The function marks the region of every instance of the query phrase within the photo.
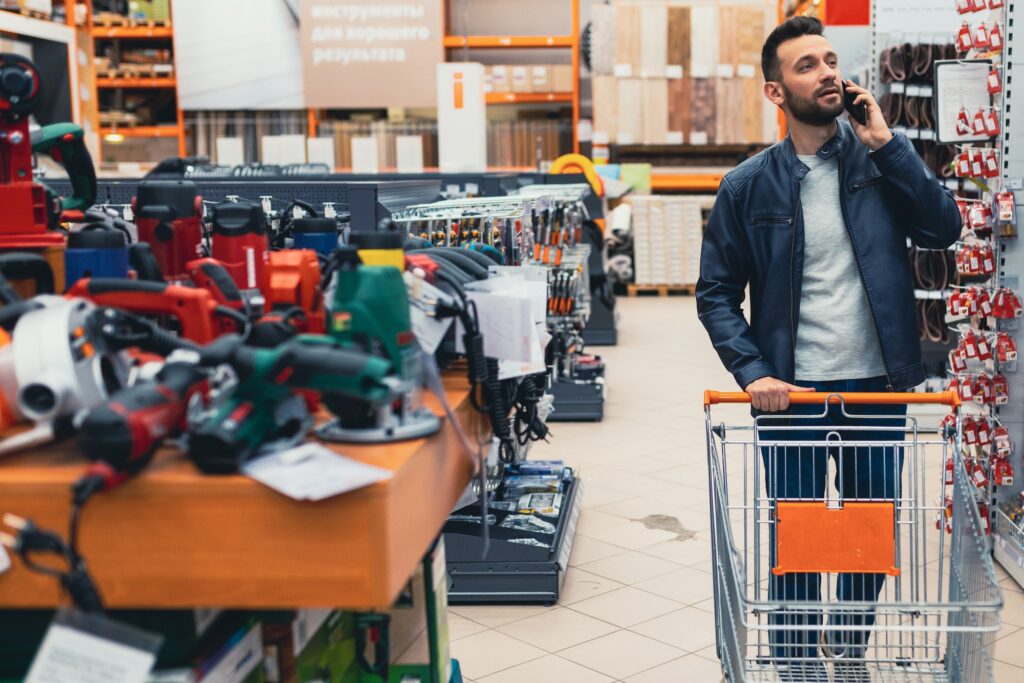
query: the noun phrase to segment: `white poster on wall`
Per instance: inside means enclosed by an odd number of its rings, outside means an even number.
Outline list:
[[[437,99],[439,164],[441,173],[464,173],[485,172],[487,164],[486,106],[483,84],[485,67],[478,63],[446,63],[437,65]]]

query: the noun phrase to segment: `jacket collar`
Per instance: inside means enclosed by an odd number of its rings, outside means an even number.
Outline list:
[[[837,126],[836,133],[820,147],[816,154],[820,159],[827,159],[843,152],[854,137],[852,129],[846,121],[837,119]],[[791,174],[798,180],[802,179],[810,170],[797,156],[789,132],[782,143],[782,147],[787,166]]]

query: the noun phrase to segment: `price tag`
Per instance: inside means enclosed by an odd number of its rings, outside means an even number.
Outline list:
[[[619,132],[617,136],[617,140],[618,144],[623,145],[630,145],[634,143],[635,139],[632,133],[624,132]]]
[[[676,131],[671,131],[666,134],[666,144],[684,144],[684,137],[682,132]]]
[[[736,72],[739,77],[744,78],[754,78],[757,73],[754,65],[750,64],[738,64],[736,67]]]
[[[592,134],[592,143],[595,145],[609,145],[609,137],[608,133],[601,131],[594,131]]]
[[[24,683],[93,683],[100,681],[107,683],[143,683],[147,680],[163,638],[120,623],[98,614],[87,614],[67,609],[60,609],[49,627]]]
[[[900,94],[905,92],[906,87],[904,83],[900,82],[891,83],[890,88],[891,93],[896,94]]]
[[[719,78],[733,78],[735,74],[735,67],[731,64],[718,64],[716,73]]]
[[[691,65],[691,76],[694,78],[710,78],[712,75],[712,69],[707,65],[700,64],[696,65]]]
[[[690,138],[690,145],[708,145],[708,133],[704,131],[691,131]]]
[[[666,67],[665,74],[666,78],[671,79],[680,79],[684,77],[683,65],[667,65]]]
[[[632,65],[627,63],[625,64],[615,64],[614,67],[613,72],[616,77],[625,78],[632,77],[633,73]]]
[[[246,463],[241,470],[243,474],[293,499],[316,501],[364,487],[391,477],[391,471],[356,461],[339,454],[316,442],[308,442],[295,447],[256,458]]]

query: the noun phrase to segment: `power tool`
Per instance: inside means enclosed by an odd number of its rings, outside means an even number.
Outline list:
[[[34,181],[32,167],[32,144],[30,139],[28,118],[40,101],[41,91],[41,80],[39,72],[31,61],[17,54],[0,53],[0,170],[0,245],[0,249],[41,248],[63,245],[63,234],[50,230],[53,215],[60,209],[47,200],[46,187]]]
[[[302,331],[314,334],[323,334],[326,330],[324,297],[321,283],[322,277],[318,253],[309,249],[288,249],[269,252],[270,263],[268,283],[265,293],[269,315],[278,312],[297,308],[302,311],[305,319],[301,326]]]
[[[136,220],[139,242],[149,244],[162,274],[169,282],[187,278],[187,262],[202,256],[202,200],[194,183],[184,180],[144,180],[139,185],[131,204]]]
[[[100,305],[114,307],[140,314],[172,317],[176,319],[182,337],[199,344],[204,344],[227,332],[245,328],[249,323],[248,319],[229,307],[218,304],[217,299],[205,288],[188,287],[183,285],[114,278],[85,278],[79,280],[67,291],[67,295],[88,299]]]
[[[267,288],[269,263],[269,242],[264,211],[261,205],[254,202],[241,200],[217,203],[212,209],[212,257],[222,264],[252,308],[262,310],[265,304],[264,292]]]
[[[95,305],[84,299],[42,295],[32,301],[40,307],[24,312],[14,326],[9,343],[0,348],[0,391],[13,419],[17,421],[28,420],[36,423],[33,429],[7,438],[0,442],[0,454],[38,444],[70,433],[73,419],[82,411],[98,404],[124,385],[128,375],[127,362],[121,354],[108,347],[97,325]]]
[[[324,256],[328,256],[339,246],[338,221],[334,218],[311,217],[307,218],[293,219],[291,223],[292,227],[293,247],[297,249],[311,249]]]
[[[320,427],[317,433],[323,439],[333,441],[373,443],[418,438],[432,434],[440,428],[440,421],[433,413],[419,405],[422,376],[419,347],[411,330],[410,305],[401,270],[388,266],[363,266],[356,250],[351,247],[343,247],[335,252],[334,263],[336,270],[334,297],[330,309],[328,334],[345,348],[362,350],[388,359],[401,389],[398,400],[391,406],[375,406],[349,401],[340,402],[326,396],[323,402],[336,419]]]
[[[164,440],[182,434],[185,429],[186,408],[192,395],[203,389],[207,382],[207,371],[190,361],[172,360],[166,363],[151,381],[142,381],[118,391],[107,400],[89,411],[78,430],[78,446],[93,463],[76,486],[76,498],[81,504],[96,491],[114,488],[143,469]]]
[[[343,347],[331,338],[321,335],[301,335],[275,348],[270,349],[247,347],[237,335],[226,335],[201,350],[201,364],[206,366],[229,365],[238,376],[238,384],[206,420],[190,427],[188,438],[189,455],[201,470],[208,473],[233,473],[267,443],[283,440],[290,442],[302,437],[311,420],[305,401],[297,390],[321,391],[325,399],[347,397],[373,406],[390,404],[396,393],[391,376],[391,364],[385,359]]]
[[[67,286],[73,286],[79,279],[89,277],[128,278],[129,264],[128,240],[126,234],[109,223],[101,222],[91,222],[68,234],[65,255],[65,281]]]
[[[72,187],[72,195],[68,197],[61,197],[47,187],[47,192],[51,201],[59,201],[59,211],[53,218],[76,216],[95,204],[97,193],[97,177],[92,158],[84,142],[84,129],[73,123],[58,123],[45,126],[31,132],[30,138],[32,151],[36,154],[45,153],[62,166],[67,173]]]

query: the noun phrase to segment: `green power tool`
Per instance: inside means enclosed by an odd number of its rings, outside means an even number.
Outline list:
[[[337,269],[333,302],[330,309],[328,334],[344,348],[361,350],[389,360],[400,388],[398,399],[390,406],[376,405],[325,397],[325,406],[338,418],[317,429],[318,436],[329,441],[368,443],[390,442],[423,437],[437,432],[441,421],[430,411],[419,405],[422,392],[422,373],[419,346],[411,330],[410,305],[402,271],[390,266],[369,266],[362,264],[356,248],[343,246],[333,254],[333,265]]]
[[[302,438],[311,424],[310,407],[300,390],[322,392],[324,398],[348,397],[369,405],[390,404],[395,394],[394,382],[390,377],[392,366],[387,360],[352,349],[343,348],[330,338],[322,335],[300,335],[274,348],[246,347],[239,336],[231,334],[222,337],[200,350],[200,363],[205,366],[230,365],[238,377],[238,383],[226,398],[219,400],[211,415],[190,428],[188,439],[189,455],[201,470],[208,473],[234,473],[262,447],[272,443],[282,446]]]
[[[34,154],[45,153],[61,165],[68,174],[72,187],[72,195],[68,197],[61,197],[47,186],[47,192],[52,204],[55,199],[59,198],[61,211],[84,211],[95,203],[97,192],[97,180],[95,168],[90,154],[84,143],[84,130],[74,123],[58,123],[45,126],[30,133],[31,146]]]

